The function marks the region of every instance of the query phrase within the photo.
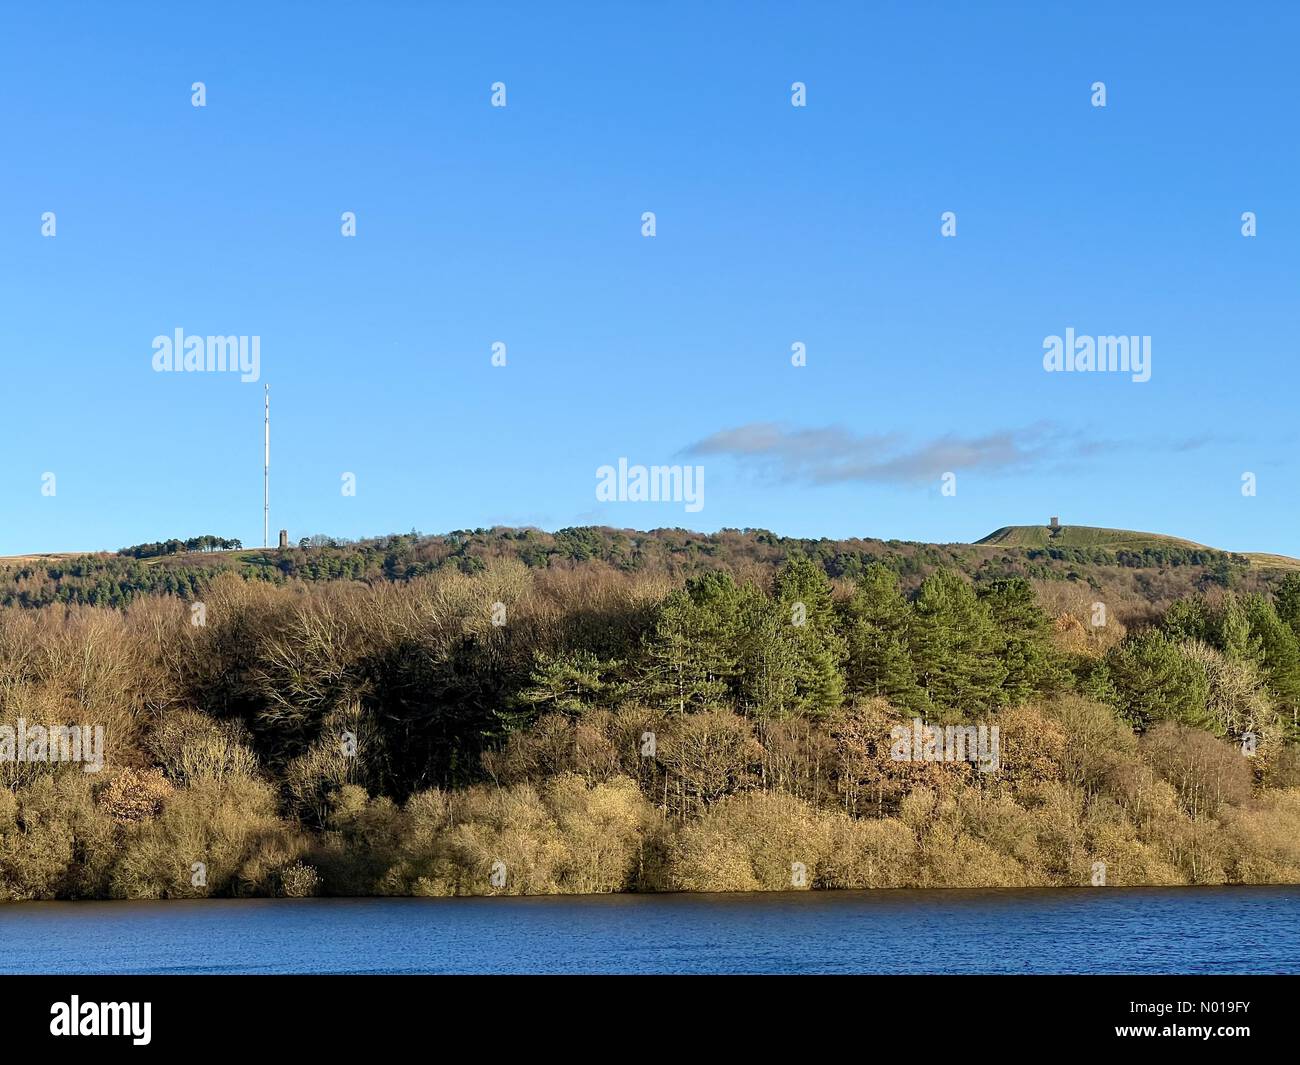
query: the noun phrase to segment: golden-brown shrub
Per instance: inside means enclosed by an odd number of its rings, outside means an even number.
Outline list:
[[[126,830],[111,879],[112,895],[125,898],[182,898],[274,892],[267,874],[276,866],[266,858],[278,848],[284,858],[296,857],[303,845],[289,827],[276,816],[276,796],[266,784],[248,778],[234,777],[224,781],[203,779],[173,793],[156,819],[140,822]],[[203,877],[195,869],[195,862],[202,865]]]
[[[17,792],[0,788],[0,899],[35,899],[93,897],[104,894],[109,866],[115,858],[116,833],[112,822],[94,803],[89,776],[74,770],[56,774],[47,772]]]
[[[246,729],[236,722],[219,722],[195,711],[183,710],[164,715],[154,728],[150,737],[149,747],[163,771],[173,780],[181,784],[207,779],[221,781],[233,776],[254,776],[258,767],[257,757],[250,748]]]
[[[389,873],[389,884],[406,883],[416,895],[590,893],[618,891],[652,882],[658,871],[646,868],[646,842],[653,840],[660,818],[631,780],[619,777],[593,786],[572,774],[553,779],[541,791],[526,783],[506,789],[476,788],[452,795],[436,791],[414,795],[405,808],[400,860]],[[493,883],[493,872],[505,882]]]
[[[794,890],[801,885],[795,883],[797,867],[802,866],[806,887],[833,872],[828,863],[835,841],[832,820],[843,815],[822,813],[803,800],[785,794],[756,792],[731,796],[711,806],[700,819],[686,824],[674,839],[670,883],[675,890],[706,891]]]

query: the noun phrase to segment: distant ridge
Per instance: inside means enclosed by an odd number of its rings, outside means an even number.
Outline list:
[[[1045,524],[1004,526],[975,542],[977,546],[997,546],[1017,548],[1091,548],[1115,551],[1124,550],[1140,551],[1146,548],[1175,547],[1193,550],[1223,550],[1182,538],[1163,534],[1130,530],[1063,524],[1055,528]],[[1249,559],[1253,565],[1272,568],[1300,569],[1300,559],[1278,554],[1259,552],[1224,552]]]
[[[1193,549],[1217,550],[1203,544],[1168,535],[1128,530],[1086,526],[1062,525],[1054,529],[1047,525],[1020,525],[1003,527],[975,542],[979,544],[992,544],[1021,547],[1045,547],[1049,546],[1083,548],[1140,548],[1150,546],[1175,546]]]
[[[1230,552],[1165,534],[1066,524],[1004,526],[973,544],[849,538],[844,540],[791,538],[761,529],[723,529],[710,534],[672,527],[644,531],[596,526],[571,527],[554,531],[496,526],[432,534],[410,533],[348,541],[314,534],[287,548],[180,551],[143,557],[138,549],[167,549],[189,541],[163,540],[111,553],[32,553],[0,559],[0,606],[41,607],[78,604],[124,606],[143,595],[162,594],[194,600],[224,572],[275,583],[336,581],[372,584],[406,581],[449,568],[472,576],[502,559],[515,559],[531,570],[572,569],[593,561],[619,572],[663,576],[675,581],[722,568],[755,580],[764,569],[772,571],[793,552],[819,560],[830,577],[853,583],[875,562],[894,571],[909,594],[935,568],[950,568],[980,582],[1021,576],[1038,582],[1087,582],[1093,594],[1163,605],[1215,586],[1250,592],[1267,590],[1300,569],[1300,559],[1266,552]]]

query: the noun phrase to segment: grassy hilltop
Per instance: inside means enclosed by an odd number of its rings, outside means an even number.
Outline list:
[[[1086,526],[1061,526],[1055,529],[1045,525],[1004,526],[976,542],[980,545],[996,545],[1027,548],[1101,548],[1113,550],[1171,546],[1192,549],[1211,550],[1204,545],[1168,535]]]
[[[1211,551],[1216,550],[1182,538],[1161,534],[1099,527],[1064,525],[1054,529],[1046,525],[1004,526],[976,542],[980,546],[999,546],[1032,549],[1097,549],[1114,552],[1129,552],[1173,547],[1194,551]],[[1273,553],[1246,552],[1239,554],[1253,565],[1263,568],[1289,571],[1300,569],[1300,559]]]

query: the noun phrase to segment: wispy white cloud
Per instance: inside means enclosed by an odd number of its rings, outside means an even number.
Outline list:
[[[1211,442],[1208,436],[1178,440],[1134,442],[1098,438],[1076,430],[1066,430],[1047,422],[967,436],[951,433],[919,441],[897,432],[859,434],[840,427],[794,428],[771,422],[755,422],[717,432],[684,448],[686,456],[727,456],[782,481],[824,484],[847,482],[904,483],[927,481],[950,471],[1013,473],[1075,464],[1079,459],[1122,448],[1171,451],[1192,451]]]

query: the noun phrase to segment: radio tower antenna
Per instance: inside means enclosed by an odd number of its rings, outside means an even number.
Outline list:
[[[269,548],[269,444],[270,440],[269,419],[269,384],[265,385],[264,457],[264,548]]]

